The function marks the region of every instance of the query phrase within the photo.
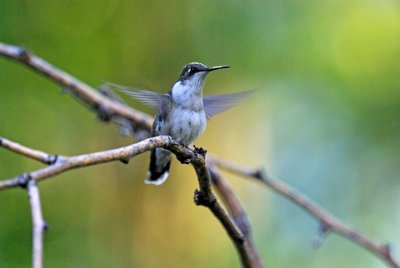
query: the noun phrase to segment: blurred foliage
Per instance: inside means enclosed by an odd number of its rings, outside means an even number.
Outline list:
[[[236,108],[210,121],[207,131],[196,143],[212,152],[241,163],[257,167],[263,165],[272,173],[304,192],[339,217],[379,241],[390,241],[396,246],[394,252],[400,258],[399,206],[400,96],[400,3],[396,1],[202,1],[22,1],[0,0],[0,40],[7,43],[23,45],[60,68],[96,87],[107,81],[166,92],[171,87],[184,64],[195,60],[210,65],[229,64],[233,68],[210,75],[205,88],[206,95],[258,88],[257,94]],[[174,163],[169,180],[160,187],[143,185],[149,155],[144,154],[125,165],[114,163],[72,171],[40,184],[44,214],[50,228],[45,238],[45,265],[51,267],[240,267],[234,248],[221,226],[206,209],[195,207],[192,198],[196,182],[192,168]],[[118,136],[115,126],[100,123],[94,115],[68,95],[61,94],[61,88],[37,74],[5,59],[0,59],[0,135],[47,152],[70,155],[101,150],[129,144],[133,140]],[[383,263],[364,250],[333,234],[317,251],[310,246],[317,229],[318,223],[289,202],[271,193],[258,184],[227,175],[251,215],[257,244],[268,267],[384,267]],[[0,267],[28,267],[31,262],[31,217],[26,193],[19,189],[0,192]],[[39,168],[40,164],[0,149],[0,178],[4,179]],[[134,101],[130,105],[152,112]]]

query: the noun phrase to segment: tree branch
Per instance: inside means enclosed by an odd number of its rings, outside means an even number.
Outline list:
[[[41,151],[29,148],[25,146],[19,144],[15,142],[9,140],[2,137],[0,137],[0,146],[9,150],[27,157],[41,162],[45,164],[51,164],[55,162],[56,158],[56,156],[50,155]]]
[[[156,136],[131,145],[110,150],[69,157],[60,155],[55,158],[55,162],[44,168],[28,173],[23,174],[17,177],[8,180],[0,181],[0,190],[8,189],[19,186],[23,187],[27,186],[34,198],[30,199],[35,201],[32,205],[35,226],[43,226],[38,224],[39,215],[37,211],[38,203],[38,192],[35,183],[47,179],[66,171],[77,168],[84,167],[107,162],[119,160],[126,163],[133,157],[144,152],[158,147],[162,147],[171,151],[180,159],[188,159],[193,166],[197,174],[200,190],[196,190],[195,195],[195,204],[208,207],[211,211],[221,223],[236,247],[241,257],[242,261],[244,267],[254,267],[250,261],[244,246],[244,238],[242,233],[219,203],[212,192],[210,175],[205,163],[205,156],[203,150],[192,150],[177,143],[168,136]],[[32,154],[25,152],[38,152],[37,155],[43,156],[47,156],[47,154],[29,148],[3,138],[1,140],[0,147],[4,145],[7,149],[14,148],[24,148],[24,150],[11,150],[18,152],[23,152],[22,155],[30,157]],[[42,247],[39,247],[39,238],[37,227],[35,227],[35,234],[34,252],[41,252]],[[42,160],[42,157],[35,157],[33,159]],[[35,211],[33,205],[33,204],[35,204]]]
[[[37,181],[44,180],[71,169],[79,168],[112,161],[119,160],[125,163],[132,157],[157,147],[161,147],[169,145],[174,141],[168,136],[159,136],[151,138],[145,140],[131,145],[110,150],[81,155],[68,157],[66,156],[58,155],[54,163],[44,168],[31,172],[28,174],[26,173],[11,179],[0,181],[0,190],[2,190],[19,186],[26,186],[30,178]]]
[[[27,186],[32,214],[33,230],[33,250],[32,254],[33,264],[33,268],[39,268],[43,267],[43,241],[44,231],[46,230],[47,226],[46,222],[43,219],[40,201],[39,190],[36,184],[36,180],[30,179]]]
[[[352,228],[348,226],[337,218],[332,215],[306,196],[285,183],[279,180],[273,178],[262,171],[235,164],[220,158],[213,156],[211,160],[216,165],[224,169],[239,175],[248,177],[259,181],[281,195],[293,202],[307,212],[312,216],[320,221],[320,231],[315,241],[320,244],[329,231],[334,232],[366,249],[380,258],[390,266],[394,268],[400,268],[400,264],[394,259],[389,244],[382,244],[378,243]]]
[[[192,150],[179,144],[174,144],[171,146],[165,146],[165,148],[172,152],[184,163],[186,159],[190,159],[190,162],[193,166],[197,175],[199,185],[199,189],[195,189],[194,200],[196,204],[209,208],[214,215],[221,223],[225,228],[226,231],[234,244],[242,262],[242,266],[248,268],[253,267],[257,267],[252,261],[244,243],[246,238],[238,227],[218,201],[212,191],[210,174],[205,161],[205,157],[206,151],[200,148],[192,151]]]
[[[235,193],[232,188],[219,171],[217,167],[213,165],[211,161],[208,161],[209,169],[212,181],[214,186],[217,191],[223,202],[227,208],[230,215],[233,219],[236,224],[240,229],[244,235],[245,239],[243,250],[243,255],[241,254],[242,263],[249,263],[253,265],[248,267],[263,268],[264,266],[260,257],[258,253],[252,237],[251,230],[250,222],[244,208],[243,207]]]
[[[10,59],[15,60],[25,65],[47,77],[61,86],[66,90],[71,92],[74,96],[88,105],[104,120],[109,120],[118,117],[123,117],[128,119],[139,127],[147,130],[151,129],[153,118],[147,114],[144,113],[109,98],[103,95],[93,88],[70,75],[59,69],[42,59],[32,54],[26,49],[19,47],[5,44],[0,42],[0,54]]]

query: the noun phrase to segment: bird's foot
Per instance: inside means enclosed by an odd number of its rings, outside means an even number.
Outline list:
[[[181,162],[179,163],[185,164],[189,164],[191,162],[191,158],[189,157],[185,157],[178,155],[176,155],[177,160]]]
[[[207,152],[208,151],[200,147],[195,147],[197,146],[193,145],[194,149],[194,152],[201,155],[205,156]]]
[[[179,154],[176,154],[176,157],[178,161],[183,164],[189,164],[191,161],[191,157],[183,156]],[[187,148],[184,144],[176,141],[173,141],[171,145],[174,147],[178,147],[176,148],[179,152],[179,150],[185,150],[183,149]]]
[[[171,145],[178,147],[186,147],[184,144],[176,141],[173,141]]]

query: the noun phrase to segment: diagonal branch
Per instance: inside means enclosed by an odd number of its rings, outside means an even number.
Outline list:
[[[253,265],[252,267],[259,268],[263,268],[264,266],[255,246],[252,236],[250,222],[244,208],[243,207],[235,193],[232,188],[226,180],[219,171],[217,167],[210,161],[208,161],[209,169],[213,184],[218,193],[228,210],[230,215],[233,219],[236,224],[242,232],[245,238],[244,247],[243,252],[247,254],[241,256],[242,262],[247,261]]]
[[[211,161],[207,161],[213,185],[225,205],[231,216],[244,235],[247,236],[251,234],[250,221],[244,208],[231,186],[227,181],[222,175],[219,170]]]
[[[158,136],[131,145],[110,150],[75,156],[70,157],[59,155],[54,163],[44,168],[6,180],[0,181],[0,190],[21,186],[25,186],[31,178],[32,179],[38,181],[44,180],[69,170],[81,167],[85,167],[97,164],[119,160],[125,163],[132,157],[155,148],[170,145],[174,141],[168,136]]]
[[[235,246],[242,262],[242,266],[247,268],[254,267],[258,267],[253,261],[249,252],[246,247],[247,236],[246,238],[242,232],[232,219],[218,201],[212,191],[210,172],[206,165],[205,157],[206,151],[200,148],[197,148],[193,151],[177,143],[176,146],[168,146],[167,149],[176,154],[177,158],[185,162],[185,159],[189,158],[194,168],[198,178],[199,188],[195,190],[194,200],[197,205],[208,207],[217,219],[221,222]],[[194,154],[192,155],[188,154],[184,155],[180,154],[180,150],[188,150]]]
[[[118,116],[126,118],[130,120],[139,127],[145,129],[150,130],[153,119],[151,116],[109,98],[103,95],[93,88],[65,72],[57,68],[46,61],[32,54],[26,49],[19,47],[5,44],[0,42],[0,54],[10,59],[15,60],[25,65],[47,77],[61,86],[68,91],[70,91],[74,96],[88,105],[97,112],[100,117],[104,119],[111,119]]]
[[[39,161],[45,164],[51,164],[55,162],[56,158],[56,156],[50,155],[41,151],[33,149],[30,148],[14,142],[2,137],[0,137],[0,146],[4,148],[32,159]]]
[[[43,240],[44,232],[47,228],[47,224],[43,219],[39,194],[39,190],[36,184],[36,181],[31,179],[28,183],[27,186],[31,208],[32,213],[33,231],[33,250],[32,254],[33,264],[33,268],[39,268],[43,267]]]
[[[332,215],[313,201],[287,184],[270,176],[262,171],[238,165],[217,157],[213,156],[211,161],[216,165],[222,168],[239,175],[248,177],[259,181],[281,195],[290,200],[307,212],[312,216],[320,221],[321,227],[321,231],[317,240],[320,243],[323,238],[327,235],[328,231],[332,231],[368,250],[380,258],[389,265],[394,268],[400,268],[400,264],[395,259],[388,244],[380,244],[369,238],[365,235],[348,226],[337,218]]]

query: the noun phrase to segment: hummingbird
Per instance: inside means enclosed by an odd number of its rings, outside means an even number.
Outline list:
[[[188,146],[192,143],[203,133],[210,118],[227,110],[252,93],[253,90],[232,94],[209,96],[203,96],[203,89],[206,77],[212,71],[229,68],[228,65],[209,67],[201,63],[193,62],[184,66],[178,79],[168,93],[164,94],[157,93],[147,90],[134,89],[111,83],[107,83],[131,97],[157,110],[153,124],[151,134],[152,136],[165,135],[169,135],[176,141],[184,146]],[[151,151],[150,158],[150,163],[145,182],[147,184],[161,185],[168,178],[172,155],[171,151],[161,148],[156,148]]]

